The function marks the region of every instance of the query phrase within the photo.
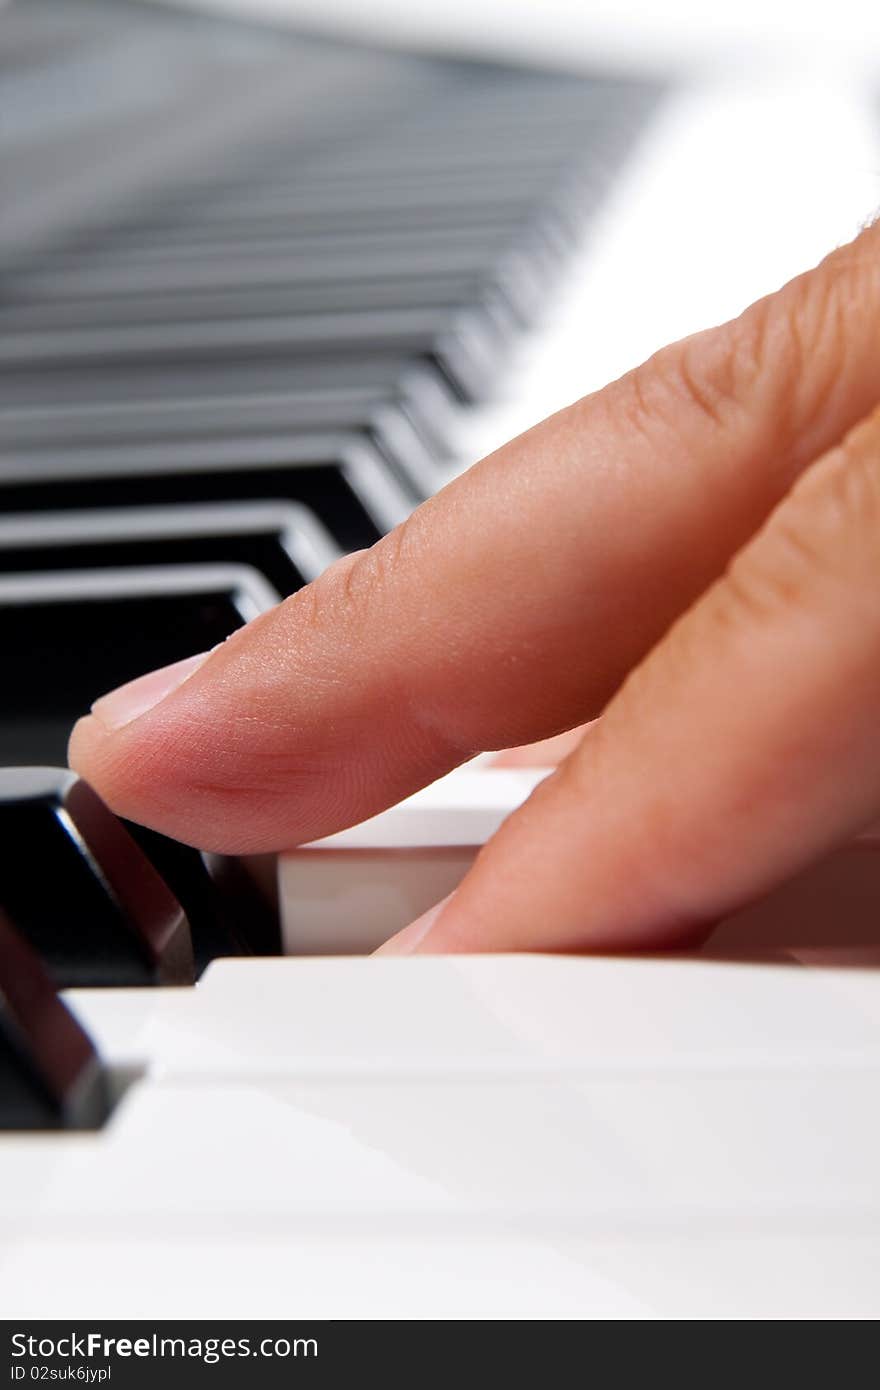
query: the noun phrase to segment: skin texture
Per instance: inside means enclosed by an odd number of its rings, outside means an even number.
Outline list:
[[[732,323],[674,344],[615,383],[550,418],[470,470],[375,547],[337,564],[318,581],[230,638],[157,704],[121,726],[112,699],[77,724],[69,758],[118,812],[205,848],[233,852],[279,850],[352,824],[396,801],[479,751],[544,739],[592,720],[557,769],[484,850],[471,874],[424,931],[401,934],[390,950],[592,949],[677,943],[866,825],[880,813],[880,415],[880,228],[874,227]]]

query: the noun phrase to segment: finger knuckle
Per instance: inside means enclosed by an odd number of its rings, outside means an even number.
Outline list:
[[[724,334],[699,334],[676,343],[655,354],[648,362],[631,374],[630,387],[634,413],[648,423],[658,419],[665,427],[679,430],[691,420],[714,431],[725,431],[750,403],[755,383],[766,370],[767,342],[766,310],[757,304],[753,310],[732,324]]]
[[[356,607],[373,606],[380,602],[384,593],[391,591],[408,564],[411,552],[411,522],[407,520],[400,524],[369,549],[359,552],[344,569],[340,581],[340,597],[349,604]]]
[[[352,553],[335,562],[316,580],[286,600],[275,611],[278,621],[285,630],[291,625],[315,638],[339,632],[342,626],[355,632],[371,613],[378,610],[400,571],[407,564],[410,547],[407,521],[370,548]]]
[[[697,334],[661,350],[625,378],[624,406],[632,422],[645,433],[652,433],[657,424],[681,430],[694,420],[715,430],[726,430],[733,424],[744,425],[762,438],[788,438],[796,422],[798,438],[807,440],[827,415],[831,397],[850,377],[854,354],[860,350],[866,314],[876,317],[876,306],[880,300],[880,232],[873,228],[852,246],[837,253],[775,294],[757,301],[723,330]]]

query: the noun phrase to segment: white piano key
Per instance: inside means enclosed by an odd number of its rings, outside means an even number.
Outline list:
[[[335,852],[331,850],[300,850],[282,856],[279,867],[279,901],[282,907],[282,937],[285,953],[298,956],[367,954],[454,890],[471,867],[479,847],[461,847]]]
[[[0,1299],[8,1316],[172,1316],[185,1289],[189,1316],[281,1316],[295,1306],[298,1316],[668,1316],[875,1315],[880,1307],[880,1145],[872,1076],[773,1077],[753,1075],[647,1076],[586,1082],[309,1084],[280,1082],[210,1085],[144,1084],[102,1137],[10,1140],[5,1146],[0,1208]]]
[[[376,1241],[303,1235],[294,1243],[259,1235],[237,1236],[218,1226],[208,1244],[163,1227],[150,1237],[120,1240],[86,1231],[76,1242],[42,1235],[6,1246],[0,1254],[0,1291],[8,1318],[178,1318],[183,1307],[190,1318],[290,1318],[292,1308],[298,1318],[411,1319],[749,1319],[876,1319],[880,1313],[880,1246],[874,1233],[793,1232],[767,1236],[746,1231],[648,1235],[624,1231],[602,1239],[572,1236],[520,1239],[509,1233],[489,1239],[474,1235],[458,1239],[387,1235]]]
[[[741,1228],[733,1232],[681,1232],[672,1239],[661,1235],[645,1240],[622,1233],[606,1240],[570,1239],[564,1247],[571,1260],[587,1265],[597,1278],[602,1276],[626,1289],[628,1296],[649,1306],[653,1318],[684,1320],[875,1320],[880,1314],[880,1244],[874,1232],[790,1231],[778,1234],[753,1234]]]
[[[196,989],[137,991],[71,990],[65,997],[109,1061],[126,1066],[147,1065],[164,1078],[422,1078],[499,1079],[515,1077],[625,1076],[647,1072],[714,1072],[874,1069],[880,1066],[880,971],[810,968],[795,963],[753,964],[695,959],[521,956],[226,960],[214,961]],[[125,1024],[130,999],[134,1017]]]
[[[749,303],[816,263],[831,247],[853,237],[876,202],[875,171],[880,153],[880,129],[868,91],[854,76],[792,70],[784,75],[777,69],[744,85],[738,72],[683,84],[668,100],[643,135],[589,226],[558,290],[549,299],[544,321],[520,343],[493,404],[466,412],[459,420],[449,475],[456,475],[536,423],[626,372],[665,344],[737,315]],[[822,180],[810,176],[821,151]],[[773,213],[755,219],[757,207]],[[586,329],[600,323],[598,334]]]
[[[0,1289],[8,1318],[178,1318],[183,1307],[192,1318],[290,1318],[292,1308],[298,1318],[411,1319],[748,1319],[876,1319],[880,1313],[880,1248],[876,1236],[795,1231],[772,1237],[748,1232],[646,1235],[623,1231],[602,1240],[559,1235],[555,1240],[466,1237],[457,1240],[389,1235],[377,1241],[305,1236],[293,1243],[267,1237],[231,1235],[219,1226],[208,1244],[163,1228],[151,1237],[121,1240],[86,1232],[77,1242],[40,1236],[0,1251]]]

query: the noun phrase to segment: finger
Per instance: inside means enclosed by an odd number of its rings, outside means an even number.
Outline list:
[[[573,754],[503,826],[425,934],[425,921],[403,932],[385,951],[613,948],[670,944],[751,900],[871,822],[880,808],[880,426],[879,410],[839,447],[814,466],[730,567],[634,673]]]
[[[748,537],[817,452],[837,440],[880,396],[876,327],[880,305],[880,229],[874,228],[732,324],[677,344],[610,387],[553,417],[471,470],[373,549],[349,560],[232,638],[195,670],[174,671],[168,683],[189,676],[150,708],[166,677],[101,703],[73,734],[70,759],[117,811],[208,848],[233,851],[268,850],[322,835],[376,812],[480,750],[510,746],[555,734],[596,714],[630,668]]]

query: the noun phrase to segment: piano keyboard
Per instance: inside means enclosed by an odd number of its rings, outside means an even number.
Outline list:
[[[365,825],[271,861],[216,860],[114,816],[64,765],[67,731],[95,697],[135,676],[212,646],[350,550],[371,544],[470,459],[470,441],[498,426],[498,396],[587,254],[592,223],[663,107],[666,84],[643,76],[552,72],[406,54],[115,0],[28,0],[0,13],[0,79],[7,200],[0,231],[0,833],[0,1298],[7,1317],[419,1317],[876,1316],[880,1135],[871,1102],[880,1056],[876,970],[880,897],[876,841],[851,846],[718,930],[701,958],[613,960],[540,958],[364,959],[382,940],[455,887],[484,840],[547,771],[476,762]],[[846,918],[830,956],[824,934],[829,911]]]

